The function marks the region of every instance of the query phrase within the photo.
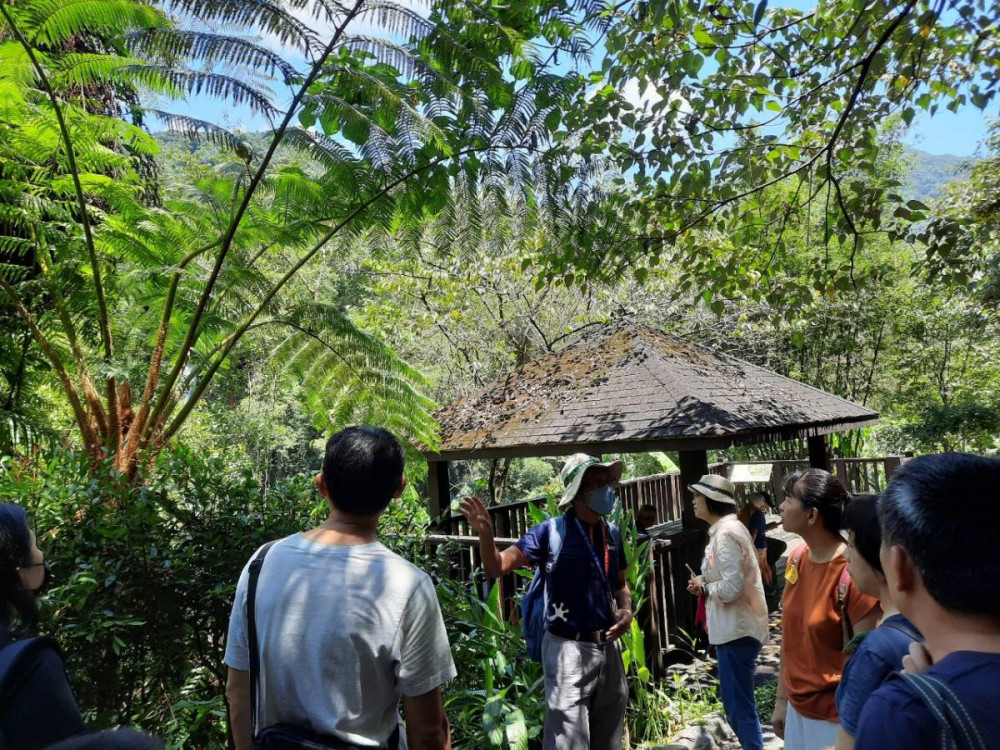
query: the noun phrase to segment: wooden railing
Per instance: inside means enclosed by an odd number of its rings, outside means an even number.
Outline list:
[[[685,634],[694,631],[696,600],[685,591],[689,575],[683,561],[691,559],[691,546],[703,544],[703,533],[681,529],[682,506],[686,494],[677,471],[622,482],[616,492],[625,509],[635,514],[643,504],[656,507],[658,524],[653,530],[655,541],[650,547],[652,570],[646,611],[639,617],[645,633],[648,658],[657,666],[669,661],[671,652],[689,642]],[[462,516],[453,514],[439,522],[440,533],[428,536],[426,542],[432,549],[448,544],[449,573],[463,580],[471,580],[481,566],[477,539]],[[892,474],[906,458],[896,456],[862,459],[834,459],[831,469],[851,493],[873,493],[883,490]],[[548,498],[536,497],[487,507],[494,524],[497,545],[501,548],[511,545],[532,526],[529,505],[544,506]],[[770,476],[762,481],[737,483],[738,497],[745,497],[755,491],[768,490],[776,507],[782,501],[784,476],[809,466],[807,459],[719,463],[709,467],[712,472],[728,476],[735,463],[771,465]],[[505,608],[510,616],[516,616],[515,601],[529,580],[522,576],[508,575],[501,580]],[[485,592],[486,583],[480,578],[479,584]]]

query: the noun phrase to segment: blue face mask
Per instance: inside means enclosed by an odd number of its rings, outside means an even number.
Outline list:
[[[605,516],[611,514],[615,507],[617,499],[611,486],[606,486],[587,491],[583,495],[583,499],[586,505],[592,510],[600,515]]]

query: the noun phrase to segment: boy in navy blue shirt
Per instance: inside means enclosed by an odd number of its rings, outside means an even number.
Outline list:
[[[548,628],[542,643],[542,660],[547,704],[543,743],[544,750],[620,750],[628,688],[617,640],[629,627],[632,620],[632,599],[626,582],[627,564],[624,553],[604,518],[612,513],[615,503],[613,487],[621,478],[622,462],[605,463],[585,454],[576,454],[567,461],[561,473],[565,489],[559,508],[565,513],[564,531],[557,564],[546,580]],[[547,521],[532,528],[514,545],[501,552],[495,546],[492,523],[484,505],[478,498],[465,498],[460,509],[479,536],[485,574],[493,579],[518,568],[539,566],[547,561],[551,529]]]
[[[1000,525],[1000,460],[965,454],[937,454],[913,459],[898,470],[878,503],[883,537],[881,557],[893,603],[924,635],[926,652],[933,664],[921,675],[932,678],[960,704],[969,743],[961,746],[985,750],[1000,750],[1000,544],[996,535]],[[937,750],[943,746],[942,724],[916,687],[901,678],[893,678],[877,690],[863,707],[856,740],[856,750]]]
[[[840,725],[835,750],[850,750],[854,748],[861,712],[870,695],[892,675],[901,670],[903,658],[909,653],[910,645],[919,639],[920,635],[906,617],[898,611],[888,595],[888,585],[880,560],[881,532],[878,514],[878,497],[873,495],[860,495],[852,497],[843,514],[842,527],[849,532],[848,547],[848,568],[855,586],[862,592],[879,599],[883,614],[877,628],[869,633],[856,635],[854,643],[856,647],[846,665],[836,693],[836,700]]]

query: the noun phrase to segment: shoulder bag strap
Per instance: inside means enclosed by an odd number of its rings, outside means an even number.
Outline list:
[[[260,671],[260,655],[256,624],[256,593],[260,572],[266,555],[275,542],[271,541],[263,546],[250,564],[248,574],[248,582],[246,606],[246,614],[248,634],[248,646],[250,661],[251,715],[252,735],[256,736],[258,728],[258,686]]]

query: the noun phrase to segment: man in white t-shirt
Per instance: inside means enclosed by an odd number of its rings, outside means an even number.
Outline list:
[[[270,547],[260,573],[255,608],[260,657],[258,730],[282,722],[364,747],[386,748],[399,725],[398,704],[402,695],[406,729],[401,746],[414,750],[450,748],[450,731],[439,688],[456,674],[435,590],[429,576],[378,542],[376,532],[379,515],[405,488],[403,450],[394,436],[384,429],[358,426],[343,430],[329,439],[317,486],[330,505],[329,519],[317,528],[282,539]],[[230,670],[226,688],[236,750],[250,750],[252,744],[250,666],[246,614],[249,563],[239,579],[230,622],[225,661]]]

